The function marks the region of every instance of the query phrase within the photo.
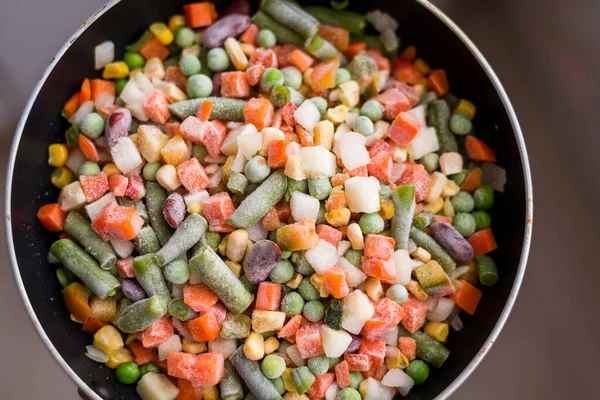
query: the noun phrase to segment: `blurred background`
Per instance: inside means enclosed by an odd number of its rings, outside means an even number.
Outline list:
[[[450,16],[476,44],[495,70],[511,99],[522,127],[531,163],[534,191],[534,235],[526,276],[513,311],[498,340],[478,368],[452,398],[459,399],[521,399],[596,398],[597,361],[600,357],[598,297],[600,274],[595,252],[599,243],[596,227],[600,221],[597,212],[600,196],[597,174],[600,169],[600,134],[595,123],[599,107],[600,37],[600,2],[593,0],[500,0],[491,2],[476,0],[440,0],[432,1]],[[10,145],[16,124],[32,89],[57,50],[85,19],[102,4],[103,0],[24,0],[18,1],[0,0],[0,173],[4,178]],[[6,251],[2,228],[0,284],[3,299],[0,303],[0,348],[5,361],[0,364],[0,399],[77,399],[76,388],[51,357],[34,330],[17,293]]]

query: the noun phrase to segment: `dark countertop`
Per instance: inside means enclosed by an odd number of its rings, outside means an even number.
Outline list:
[[[470,36],[496,71],[512,101],[520,121],[529,152],[534,185],[534,234],[527,272],[512,314],[499,338],[479,367],[453,397],[457,399],[524,399],[593,398],[600,354],[597,333],[600,329],[597,291],[600,275],[595,256],[599,241],[594,229],[600,222],[597,214],[600,192],[596,174],[600,169],[600,134],[593,122],[597,116],[600,61],[600,26],[597,21],[600,11],[600,3],[592,0],[505,1],[433,0]],[[19,1],[0,0],[0,75],[3,79],[0,91],[0,155],[3,177],[14,127],[31,90],[56,51],[78,26],[102,4],[103,0],[39,0]],[[0,308],[3,325],[0,340],[4,361],[0,365],[0,399],[76,399],[75,387],[49,355],[32,327],[18,296],[2,239],[0,258],[5,260],[0,275],[0,289],[4,295]]]

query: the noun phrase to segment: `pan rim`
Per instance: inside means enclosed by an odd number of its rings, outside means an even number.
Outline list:
[[[526,198],[525,227],[522,250],[518,267],[510,294],[494,327],[477,354],[460,374],[435,399],[446,399],[467,379],[492,347],[503,328],[512,310],[525,274],[531,242],[533,223],[533,192],[528,154],[522,132],[515,112],[508,96],[499,79],[483,55],[467,35],[441,10],[426,0],[414,0],[433,14],[453,32],[470,51],[486,74],[500,98],[511,124],[516,139],[522,166]],[[32,91],[16,128],[10,151],[7,169],[5,199],[5,225],[6,241],[14,279],[26,310],[43,343],[56,361],[77,386],[89,399],[102,400],[73,370],[63,358],[47,335],[37,317],[26,291],[19,269],[14,246],[11,217],[12,184],[17,152],[26,122],[33,106],[44,84],[58,62],[71,46],[87,28],[105,13],[122,0],[110,0],[96,11],[76,30],[57,52]]]

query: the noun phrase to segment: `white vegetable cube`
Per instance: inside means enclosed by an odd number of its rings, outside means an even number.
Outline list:
[[[269,232],[263,225],[262,223],[262,219],[261,219],[246,229],[246,231],[248,234],[248,238],[253,242],[258,242],[256,241],[267,239]]]
[[[172,191],[178,188],[181,184],[177,172],[176,167],[170,164],[166,164],[159,168],[156,174],[156,179],[159,184],[168,191]]]
[[[340,156],[345,167],[350,170],[369,164],[370,160],[370,157],[365,145],[366,141],[364,136],[355,132],[350,132],[342,136],[340,147]]]
[[[375,177],[353,177],[346,180],[344,184],[346,198],[350,211],[355,212],[362,212],[367,213],[378,212],[380,209],[380,202],[379,197],[380,183]]]
[[[455,152],[449,152],[443,153],[440,157],[439,162],[442,172],[446,176],[458,173],[463,169],[463,158],[459,153]]]
[[[299,155],[302,148],[302,147],[299,143],[295,142],[288,142],[286,146],[286,153],[289,157],[289,155],[294,155],[298,154]]]
[[[412,270],[412,265],[410,257],[408,252],[404,249],[396,250],[392,256],[392,261],[394,262],[396,273],[396,283],[403,285],[408,285],[410,282]]]
[[[374,312],[374,309],[368,297],[361,290],[355,290],[343,299],[342,304],[343,313],[342,322],[342,327],[347,331],[354,334],[359,334],[362,328],[368,319],[370,319]]]
[[[322,274],[331,267],[335,266],[339,258],[336,247],[327,241],[320,238],[316,246],[307,250],[305,254],[306,259],[315,270],[317,273]]]
[[[429,192],[425,200],[429,203],[432,203],[438,200],[447,181],[446,176],[441,173],[436,171],[431,175],[430,188]]]
[[[202,202],[210,197],[209,193],[205,190],[204,191],[187,194],[188,195],[183,196],[186,206],[189,207],[195,204],[201,204]]]
[[[299,191],[294,191],[291,196],[290,202],[291,212],[294,220],[298,222],[303,221],[308,219],[312,220],[316,220],[318,215],[320,204],[319,200],[309,195],[303,193]]]
[[[110,203],[117,205],[116,199],[114,195],[109,192],[103,196],[99,199],[85,206],[85,209],[89,217],[92,222],[96,219],[98,215],[105,206]]]
[[[339,385],[335,382],[331,385],[330,385],[325,394],[325,399],[328,400],[336,400],[340,389]]]
[[[365,400],[392,400],[395,392],[393,388],[382,385],[383,384],[371,377],[367,379],[366,391],[366,395],[362,398]],[[393,369],[389,371],[393,371],[396,370],[402,372],[401,370],[397,369]]]
[[[169,338],[166,342],[162,343],[158,346],[158,352],[159,360],[164,361],[167,357],[168,353],[173,352],[179,352],[183,351],[181,339],[180,335],[175,334]]]
[[[320,113],[314,102],[308,99],[307,99],[295,110],[294,115],[295,121],[308,131],[312,131],[316,124],[320,121],[321,117]]]
[[[86,116],[94,111],[94,101],[88,100],[79,106],[76,112],[70,117],[68,121],[73,125],[78,126],[81,122]]]
[[[424,105],[420,105],[416,107],[415,107],[408,111],[407,110],[407,114],[409,114],[415,118],[419,123],[422,126],[426,126],[426,118],[425,107]]]
[[[338,254],[340,257],[344,255],[350,248],[352,248],[351,242],[348,240],[342,240],[338,245],[337,250]]]
[[[449,318],[449,317],[455,308],[455,302],[449,298],[443,297],[438,299],[438,301],[435,305],[427,314],[427,320],[434,322],[440,322],[444,321]]]
[[[343,330],[334,330],[325,324],[321,326],[321,337],[324,349],[326,356],[331,358],[336,357],[341,357],[344,353],[352,341],[352,336]]]
[[[225,339],[220,337],[215,339],[208,342],[208,351],[211,352],[222,353],[224,358],[227,359],[234,353],[237,348],[237,339]]]
[[[344,272],[348,286],[353,288],[358,286],[367,279],[367,275],[343,257],[340,257],[338,261],[337,266],[341,268]]]
[[[79,208],[86,203],[86,198],[80,185],[79,181],[76,181],[62,188],[59,197],[58,202],[62,210],[66,212]]]
[[[340,99],[343,105],[351,109],[357,106],[359,102],[360,98],[360,90],[359,86],[357,82],[353,80],[350,80],[338,85],[341,90],[340,95]]]
[[[140,121],[145,122],[149,120],[149,118],[146,113],[143,106],[144,103],[134,103],[132,104],[128,104],[127,103],[126,108],[130,110],[132,116]]]
[[[300,154],[292,154],[288,156],[284,170],[284,174],[288,177],[297,181],[306,179],[306,175],[302,167],[302,159]]]
[[[286,351],[289,357],[298,367],[305,366],[306,361],[305,360],[300,353],[299,349],[298,349],[297,345],[293,345],[288,347]]]
[[[179,393],[178,389],[169,379],[166,375],[154,372],[149,372],[143,376],[138,382],[136,391],[143,400],[176,400]]]
[[[307,175],[312,176],[323,176],[330,177],[336,174],[336,156],[321,146],[312,146],[310,147],[305,147],[301,149],[300,154],[302,162],[302,168]]]
[[[398,346],[398,341],[399,331],[398,326],[394,326],[392,327],[391,327],[383,334],[382,339],[385,340],[387,345],[392,346]]]
[[[95,69],[99,70],[108,64],[113,62],[115,57],[114,52],[114,43],[111,41],[106,41],[96,46],[95,47]]]
[[[170,138],[162,132],[157,126],[151,125],[140,125],[138,128],[136,141],[139,150],[144,159],[149,162],[156,162],[160,161],[162,148],[166,145]]]
[[[389,52],[390,52],[398,48],[399,44],[399,40],[394,31],[389,28],[385,28],[381,33],[379,37],[381,42],[384,46],[385,49]]]
[[[126,240],[120,240],[110,239],[110,242],[117,255],[121,258],[125,258],[131,255],[134,249],[134,245],[132,241]]]
[[[220,149],[223,154],[227,156],[234,156],[238,152],[238,148],[237,139],[240,135],[245,134],[255,134],[259,132],[253,124],[247,124],[240,127],[232,129],[228,134],[225,139]]]
[[[314,136],[315,144],[323,147],[328,150],[331,150],[333,145],[334,130],[334,126],[330,121],[324,120],[317,123],[314,129]]]
[[[400,369],[395,368],[389,370],[384,376],[380,384],[390,388],[394,387],[398,388],[401,395],[406,396],[412,388],[414,384],[414,382],[405,372]]]
[[[130,79],[124,88],[119,97],[127,104],[143,104],[147,96],[134,79]]]
[[[260,151],[262,144],[262,135],[259,133],[250,133],[246,134],[242,134],[238,136],[237,141],[238,151],[242,152],[246,158],[249,160]]]
[[[154,86],[148,77],[145,75],[140,71],[141,72],[136,73],[134,77],[134,79],[142,91],[148,96],[154,91]]]
[[[268,156],[268,152],[271,142],[275,140],[285,140],[285,135],[280,129],[271,127],[267,127],[261,131],[262,137],[262,144],[260,152],[261,156]]]
[[[134,142],[128,137],[121,137],[111,149],[111,154],[114,162],[118,168],[123,174],[127,174],[131,172],[142,165],[143,161],[141,156]]]
[[[431,152],[435,152],[439,150],[439,143],[437,137],[436,132],[434,128],[423,125],[420,129],[415,137],[412,142],[408,145],[407,150],[411,155],[414,160],[418,160],[426,154]]]
[[[366,138],[366,146],[371,146],[377,141],[383,138],[387,133],[390,127],[390,123],[383,120],[378,120],[374,125],[374,133]]]

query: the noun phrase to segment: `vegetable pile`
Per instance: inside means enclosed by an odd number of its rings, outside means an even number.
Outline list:
[[[490,253],[497,248],[488,211],[494,205],[494,191],[503,191],[505,176],[492,149],[473,132],[474,104],[451,94],[444,69],[431,69],[412,46],[400,49],[396,20],[378,10],[362,15],[340,9],[348,2],[335,1],[332,8],[298,6],[284,0],[264,0],[252,18],[246,0],[238,0],[220,14],[210,2],[187,4],[183,14],[151,25],[136,42],[126,47],[121,61],[116,61],[112,41],[96,46],[96,68],[103,77],[86,80],[61,111],[70,124],[63,143],[49,145],[49,165],[55,168],[50,181],[61,190],[57,202],[40,207],[37,218],[48,231],[60,234],[50,249],[49,262],[60,265],[56,273],[70,317],[94,338],[85,355],[115,370],[118,381],[135,385],[142,400],[193,399],[389,399],[427,381],[430,368],[441,368],[448,356],[449,328],[462,329],[460,311],[474,315],[483,292],[478,287],[495,285],[499,275]]]

